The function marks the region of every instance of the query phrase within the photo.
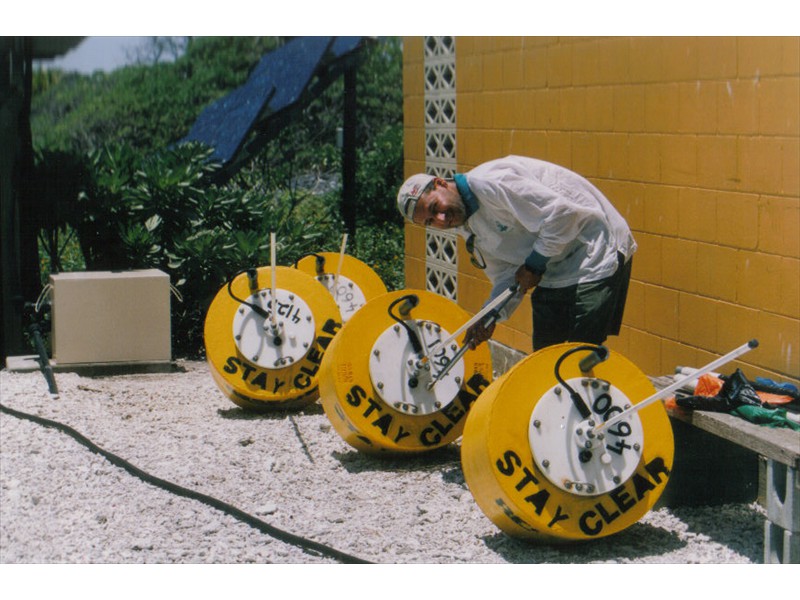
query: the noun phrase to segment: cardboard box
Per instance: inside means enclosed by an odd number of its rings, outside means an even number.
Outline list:
[[[53,274],[49,279],[52,286],[52,348],[53,360],[57,365],[158,362],[171,362],[170,284],[168,275],[157,269],[148,270],[81,272]]]

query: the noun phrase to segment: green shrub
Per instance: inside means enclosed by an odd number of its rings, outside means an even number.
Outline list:
[[[277,234],[277,264],[288,266],[312,252],[339,252],[344,227],[341,214],[341,156],[336,144],[336,128],[341,125],[342,83],[336,82],[275,136],[255,158],[225,183],[212,183],[219,166],[209,162],[210,150],[195,144],[175,146],[205,105],[241,84],[262,55],[281,41],[275,38],[199,38],[191,41],[185,56],[171,64],[128,67],[107,75],[79,76],[67,75],[41,80],[31,113],[34,142],[39,149],[37,167],[42,188],[33,193],[43,201],[40,243],[47,257],[43,264],[43,280],[50,271],[158,268],[168,273],[178,299],[172,302],[173,351],[177,356],[199,357],[203,350],[203,323],[211,300],[232,275],[245,268],[270,264],[270,232]],[[391,37],[370,45],[358,74],[358,157],[356,179],[357,230],[346,251],[372,266],[392,291],[403,287],[403,225],[393,203],[403,172],[401,44]],[[307,182],[323,182],[319,192]]]

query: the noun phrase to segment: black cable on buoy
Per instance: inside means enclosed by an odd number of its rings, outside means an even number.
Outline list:
[[[392,311],[394,307],[404,302],[406,303],[399,308],[401,315],[406,315],[413,308],[419,304],[419,297],[413,294],[409,294],[400,297],[392,302],[388,308],[388,313],[390,317],[406,329],[411,344],[414,351],[417,355],[421,355],[423,351],[423,347],[421,342],[415,331],[401,318],[395,315]]]
[[[584,351],[592,352],[595,358],[599,358],[605,355],[609,352],[602,346],[597,346],[583,345],[571,349],[565,352],[557,361],[554,367],[554,373],[557,380],[568,392],[571,400],[583,419],[589,419],[592,414],[591,410],[586,403],[581,397],[560,375],[560,366],[567,357],[577,352]],[[580,362],[585,366],[586,359]]]

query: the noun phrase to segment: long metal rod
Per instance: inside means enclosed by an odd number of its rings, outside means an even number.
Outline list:
[[[623,419],[630,414],[642,409],[656,401],[666,397],[682,387],[688,382],[701,376],[717,369],[721,366],[735,359],[758,346],[758,341],[753,339],[725,355],[713,361],[690,375],[683,378],[664,388],[655,394],[618,414],[594,428],[593,431],[597,433]]]
[[[444,342],[439,344],[435,344],[425,357],[428,361],[436,348],[444,344],[449,344],[460,333],[465,329],[476,323],[489,316],[485,323],[486,328],[498,319],[496,314],[491,315],[492,311],[500,309],[505,306],[519,289],[517,285],[513,285],[491,303],[484,308],[452,335]],[[444,377],[463,356],[470,347],[468,344],[464,344],[448,363],[433,378],[427,385],[427,389],[431,389],[440,380]]]
[[[466,344],[459,349],[459,350],[452,358],[433,378],[427,385],[426,389],[430,390],[448,373],[470,348],[470,346]]]
[[[427,362],[436,350],[441,346],[446,346],[454,340],[464,331],[475,324],[479,322],[488,314],[499,307],[502,308],[513,296],[518,291],[519,287],[515,284],[510,287],[488,304],[460,327],[445,340],[437,343],[432,346],[427,355],[423,358],[423,362]]]

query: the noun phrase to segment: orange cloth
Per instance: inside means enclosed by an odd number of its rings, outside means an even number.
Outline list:
[[[698,378],[698,381],[695,388],[694,393],[699,396],[713,397],[718,395],[723,385],[723,381],[717,377],[709,374],[705,374]]]
[[[695,395],[709,397],[713,397],[718,395],[724,383],[720,378],[706,373],[699,378],[695,388]],[[763,404],[775,405],[793,402],[790,396],[775,394],[756,390],[757,395]]]

